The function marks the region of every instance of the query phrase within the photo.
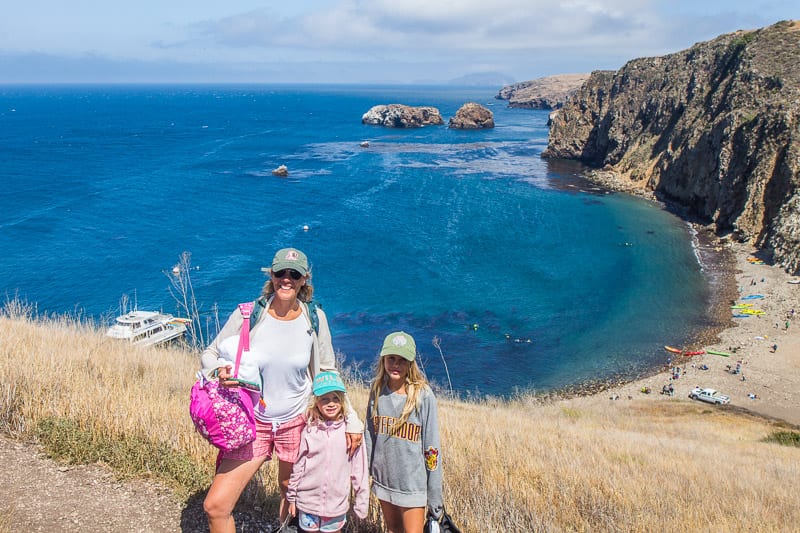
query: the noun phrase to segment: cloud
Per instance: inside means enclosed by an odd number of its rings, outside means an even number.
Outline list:
[[[119,65],[160,72],[155,62],[173,66],[176,75],[194,70],[233,75],[233,80],[294,81],[361,81],[446,80],[477,72],[498,72],[521,80],[562,72],[584,72],[596,69],[616,69],[632,58],[670,53],[736,29],[766,26],[776,21],[743,10],[756,10],[755,5],[740,3],[738,8],[728,1],[664,0],[569,0],[557,3],[541,0],[307,0],[288,3],[265,3],[254,0],[232,0],[224,4],[208,0],[194,0],[192,10],[165,7],[154,0],[142,0],[144,5],[127,15],[140,17],[127,27],[120,26],[119,17],[95,20],[75,7],[70,28],[63,28],[50,19],[44,32],[32,17],[24,24],[12,16],[0,22],[0,53],[38,51],[49,56],[69,56],[68,61],[80,61],[103,56]],[[0,73],[0,82],[16,72]]]
[[[219,46],[234,48],[288,48],[314,50],[339,50],[350,52],[378,50],[390,57],[415,53],[424,55],[475,50],[491,51],[552,49],[564,44],[621,48],[643,44],[651,40],[660,20],[636,2],[623,1],[599,2],[577,1],[556,4],[543,1],[497,0],[492,3],[468,0],[435,2],[414,0],[400,2],[383,0],[370,1],[350,0],[329,4],[327,8],[285,18],[273,10],[257,10],[196,24],[193,29],[199,40],[208,40]]]

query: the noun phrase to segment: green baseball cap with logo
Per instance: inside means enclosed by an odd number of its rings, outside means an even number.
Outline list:
[[[309,270],[307,256],[302,252],[294,248],[284,248],[275,253],[271,267],[271,272],[277,272],[286,269],[291,269],[295,270],[304,276],[307,275]]]
[[[407,333],[401,331],[390,333],[385,339],[380,354],[381,357],[388,355],[397,355],[409,361],[414,361],[416,357],[416,345],[414,339]]]

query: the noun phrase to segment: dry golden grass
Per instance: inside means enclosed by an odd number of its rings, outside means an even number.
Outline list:
[[[464,531],[649,531],[670,529],[725,532],[794,531],[800,523],[800,491],[796,490],[800,471],[800,449],[762,441],[781,426],[728,410],[678,400],[611,402],[595,397],[545,405],[532,398],[506,402],[469,403],[439,399],[445,475],[445,501],[449,511]],[[195,432],[187,413],[188,395],[197,367],[197,355],[178,350],[138,349],[105,337],[99,332],[63,317],[32,321],[22,309],[7,307],[0,319],[0,424],[11,433],[36,434],[56,450],[60,441],[99,452],[97,456],[61,449],[64,456],[102,460],[127,475],[149,474],[171,483],[184,497],[203,489],[210,481],[215,453]],[[363,416],[367,391],[353,384],[352,403]],[[267,494],[275,492],[273,464],[263,472]],[[159,455],[173,455],[175,461],[158,460]],[[107,451],[120,444],[122,452]]]
[[[12,530],[11,525],[13,523],[14,519],[13,513],[7,511],[0,506],[0,533],[11,533]]]

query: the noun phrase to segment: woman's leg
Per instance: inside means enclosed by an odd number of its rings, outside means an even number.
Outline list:
[[[389,533],[422,533],[424,527],[425,511],[425,507],[415,507],[411,508],[401,507],[379,499],[384,521]]]
[[[285,520],[288,513],[288,503],[286,499],[289,481],[294,463],[297,461],[303,431],[306,421],[305,415],[301,414],[288,422],[281,425],[275,432],[274,440],[275,448],[275,454],[278,460],[278,482],[280,494],[279,516],[281,521]]]
[[[282,460],[278,460],[278,482],[280,494],[279,517],[282,523],[288,513],[288,503],[286,498],[288,489],[289,481],[294,463],[286,462]]]
[[[268,457],[259,457],[246,461],[223,459],[218,468],[204,502],[204,509],[207,515],[210,533],[235,533],[235,525],[232,512],[239,498],[247,484],[265,461]]]

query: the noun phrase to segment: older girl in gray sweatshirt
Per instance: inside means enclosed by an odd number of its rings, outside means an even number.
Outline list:
[[[422,533],[427,511],[438,520],[442,513],[442,480],[440,446],[436,399],[416,362],[416,349],[414,339],[405,332],[395,332],[386,337],[377,366],[375,379],[371,387],[367,410],[367,429],[365,436],[367,456],[373,481],[372,490],[380,502],[385,524],[390,533]]]

